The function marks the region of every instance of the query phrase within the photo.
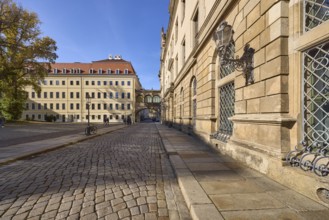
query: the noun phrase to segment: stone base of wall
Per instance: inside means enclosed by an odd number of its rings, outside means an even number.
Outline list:
[[[272,179],[304,195],[328,207],[329,207],[329,204],[324,202],[318,197],[317,192],[318,189],[323,188],[329,190],[329,177],[320,177],[311,172],[304,172],[298,167],[283,166],[283,161],[277,157],[274,157],[263,152],[256,150],[257,146],[254,150],[251,145],[247,147],[243,144],[233,141],[229,141],[228,143],[224,143],[214,139],[211,140],[211,145],[223,154],[227,155],[241,162],[247,166],[252,168],[266,175]]]

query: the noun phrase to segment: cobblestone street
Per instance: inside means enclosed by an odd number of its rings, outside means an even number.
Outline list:
[[[0,166],[0,219],[115,219],[190,219],[189,213],[167,157],[162,147],[161,140],[154,124],[139,124],[124,129],[60,149],[6,165]]]

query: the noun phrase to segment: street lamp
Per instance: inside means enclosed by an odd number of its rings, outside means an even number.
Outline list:
[[[233,41],[233,35],[234,31],[232,30],[232,26],[225,21],[223,21],[217,28],[213,35],[213,40],[215,41],[219,57],[221,58],[221,65],[227,65],[231,64],[235,70],[242,72],[246,80],[246,85],[254,83],[253,74],[253,58],[255,50],[248,44],[245,45],[243,54],[240,59],[239,56],[236,56],[236,59],[230,59],[230,55],[229,46]]]
[[[86,95],[86,100],[88,101],[86,101],[88,113],[88,120],[87,131],[87,135],[90,135],[90,129],[91,131],[90,126],[90,108],[91,98],[88,92]]]

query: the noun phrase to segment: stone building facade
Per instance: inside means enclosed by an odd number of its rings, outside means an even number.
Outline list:
[[[136,96],[135,91],[141,89],[141,84],[132,65],[129,61],[124,60],[119,56],[115,56],[105,60],[95,61],[88,63],[57,63],[51,64],[51,68],[48,74],[43,81],[39,82],[41,89],[40,93],[35,92],[31,86],[27,87],[26,90],[28,97],[25,110],[22,115],[22,120],[28,120],[45,121],[50,116],[54,116],[57,122],[88,122],[87,94],[91,97],[90,102],[90,122],[103,122],[104,118],[108,118],[110,122],[122,122],[129,116],[134,122],[135,116],[135,112]]]
[[[185,132],[196,135],[222,152],[228,155],[313,199],[326,204],[329,200],[329,180],[326,172],[317,175],[311,165],[303,171],[296,163],[292,168],[286,158],[287,154],[303,139],[308,147],[317,142],[319,146],[313,150],[322,149],[329,145],[329,20],[329,2],[314,0],[188,0],[171,0],[169,6],[170,20],[166,32],[162,30],[160,75],[162,102],[162,122],[171,125]],[[228,48],[232,59],[237,55],[242,56],[246,43],[254,49],[253,64],[253,82],[248,84],[242,72],[237,70],[231,65],[223,65],[213,34],[223,21],[232,26],[234,32],[232,41]],[[313,154],[308,161],[312,165],[312,160],[318,156]],[[325,161],[322,172],[328,168]]]

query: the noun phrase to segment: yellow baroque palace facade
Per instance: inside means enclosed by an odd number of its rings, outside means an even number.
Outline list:
[[[255,169],[277,181],[313,199],[328,205],[329,197],[328,157],[325,151],[329,146],[329,1],[323,0],[192,0],[170,0],[169,10],[170,16],[169,23],[166,31],[162,30],[160,79],[161,83],[162,109],[162,122],[199,137],[221,152],[231,156],[245,165]],[[228,44],[221,44],[230,34],[231,38]],[[226,31],[223,27],[231,27],[231,32]],[[246,61],[239,66],[237,60]],[[250,53],[245,53],[250,46]],[[293,151],[296,144],[298,149]]]
[[[123,60],[121,56],[115,56],[105,60],[95,61],[88,63],[55,63],[51,64],[51,68],[44,80],[39,82],[41,89],[40,93],[34,92],[31,86],[25,89],[28,95],[25,110],[22,115],[23,120],[45,121],[50,115],[57,122],[87,122],[88,118],[88,111],[87,96],[91,97],[89,106],[90,114],[90,122],[103,122],[104,118],[108,118],[110,122],[122,122],[129,116],[134,122],[135,118],[135,91],[141,89],[141,84],[132,65],[129,61]]]

